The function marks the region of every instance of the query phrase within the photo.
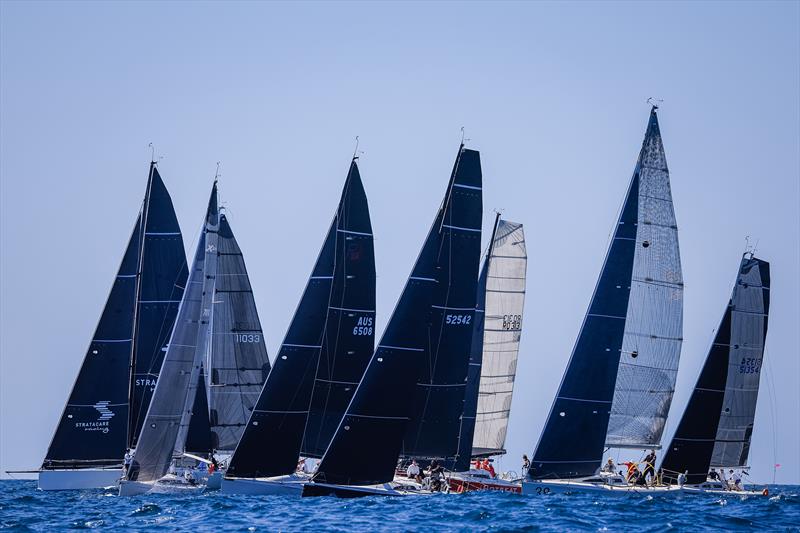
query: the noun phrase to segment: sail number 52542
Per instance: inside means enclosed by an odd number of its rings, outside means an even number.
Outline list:
[[[446,317],[446,324],[459,325],[469,325],[471,322],[472,315],[448,314]]]

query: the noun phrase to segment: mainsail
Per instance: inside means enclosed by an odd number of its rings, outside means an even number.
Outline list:
[[[359,362],[366,360],[365,351],[370,353],[374,337],[375,297],[375,272],[372,233],[367,202],[355,158],[351,164],[340,202],[307,285],[273,366],[225,475],[233,477],[265,477],[289,474],[295,471],[309,417],[309,411],[315,412],[315,433],[309,436],[308,445],[312,448],[326,448],[330,423],[325,417],[339,417],[337,405],[353,393],[360,372],[358,368]],[[312,395],[323,395],[312,406]]]
[[[592,475],[601,464],[604,446],[631,447],[650,447],[659,443],[674,390],[681,344],[683,287],[677,236],[667,168],[656,110],[653,106],[637,163],[596,288],[569,363],[536,450],[529,474],[533,478],[561,477],[566,478]]]
[[[522,327],[522,322],[525,294],[527,255],[522,224],[499,219],[490,256],[485,297],[485,322],[483,334],[479,392],[477,402],[476,422],[472,447],[472,456],[485,456],[503,454],[509,419]]]
[[[121,465],[125,449],[135,442],[141,422],[138,412],[147,409],[163,356],[162,349],[171,330],[186,280],[187,270],[182,238],[171,200],[155,165],[151,162],[145,198],[106,304],[43,463],[42,469],[87,468]]]
[[[741,262],[735,286],[697,382],[674,436],[666,451],[662,465],[665,480],[675,483],[679,473],[688,473],[686,483],[695,484],[705,482],[709,467],[745,467],[747,463],[754,421],[768,321],[770,281],[769,263],[746,253]]]
[[[312,480],[330,483],[365,485],[391,481],[411,419],[417,420],[413,437],[434,424],[432,408],[436,407],[447,416],[437,420],[442,426],[424,443],[444,441],[445,446],[437,448],[454,456],[457,450],[458,434],[466,378],[476,294],[477,269],[480,251],[481,181],[479,152],[464,149],[461,145],[444,199],[379,344],[369,362],[363,377]],[[442,355],[442,363],[453,363],[447,371],[430,358],[430,340]],[[431,398],[431,412],[419,404],[418,392]],[[464,330],[466,341],[443,330]],[[455,361],[456,352],[464,361]],[[457,411],[450,413],[457,400]],[[449,389],[442,394],[435,391]]]

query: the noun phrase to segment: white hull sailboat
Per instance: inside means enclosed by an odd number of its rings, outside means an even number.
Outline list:
[[[80,490],[112,487],[116,487],[123,473],[121,468],[112,468],[108,469],[86,469],[64,470],[43,470],[39,471],[38,486],[39,490]]]
[[[304,486],[311,478],[310,474],[298,472],[294,474],[261,478],[235,478],[227,477],[222,480],[221,493],[238,494],[269,495],[292,495],[297,496],[301,495]]]

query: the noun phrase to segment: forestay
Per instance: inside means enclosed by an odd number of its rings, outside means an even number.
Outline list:
[[[485,320],[483,335],[480,381],[472,456],[485,456],[505,453],[504,447],[509,419],[522,327],[526,279],[527,255],[523,228],[521,224],[500,219],[496,230],[493,248],[490,256],[485,298]]]

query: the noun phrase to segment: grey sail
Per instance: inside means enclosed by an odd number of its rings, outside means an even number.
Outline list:
[[[159,374],[159,378],[152,397],[126,479],[136,481],[155,481],[167,474],[173,455],[173,451],[187,404],[192,405],[194,396],[190,396],[190,383],[196,383],[199,372],[200,362],[196,356],[196,345],[202,298],[203,263],[205,243],[203,234],[201,234],[175,324]]]
[[[479,391],[472,452],[473,456],[495,455],[505,453],[505,442],[509,419],[521,334],[526,285],[527,256],[524,233],[522,224],[499,219],[488,265],[485,300],[485,320],[483,332],[483,345]]]
[[[622,346],[606,440],[608,447],[654,447],[659,445],[674,392],[682,341],[683,309],[683,285],[677,229],[667,165],[658,121],[652,118],[637,166],[638,182],[638,212],[635,237],[636,243]]]
[[[728,369],[721,413],[711,460],[711,466],[722,467],[742,467],[747,466],[756,408],[768,321],[770,280],[769,263],[751,256],[743,258],[731,300],[730,311],[731,318]]]
[[[215,182],[209,201],[205,222],[199,238],[189,276],[154,392],[145,418],[131,465],[126,476],[129,481],[156,481],[167,473],[173,458],[182,454],[189,426],[192,418],[201,368],[203,352],[208,331],[211,287],[214,281],[213,275],[209,275],[209,265],[213,268],[216,256],[214,244],[217,225],[217,199]],[[207,413],[197,413],[205,418]]]
[[[244,259],[226,216],[223,212],[219,217],[219,229],[217,237],[215,275],[211,316],[211,340],[205,363],[213,449],[223,452],[233,452],[240,439],[270,368],[265,341]]]

